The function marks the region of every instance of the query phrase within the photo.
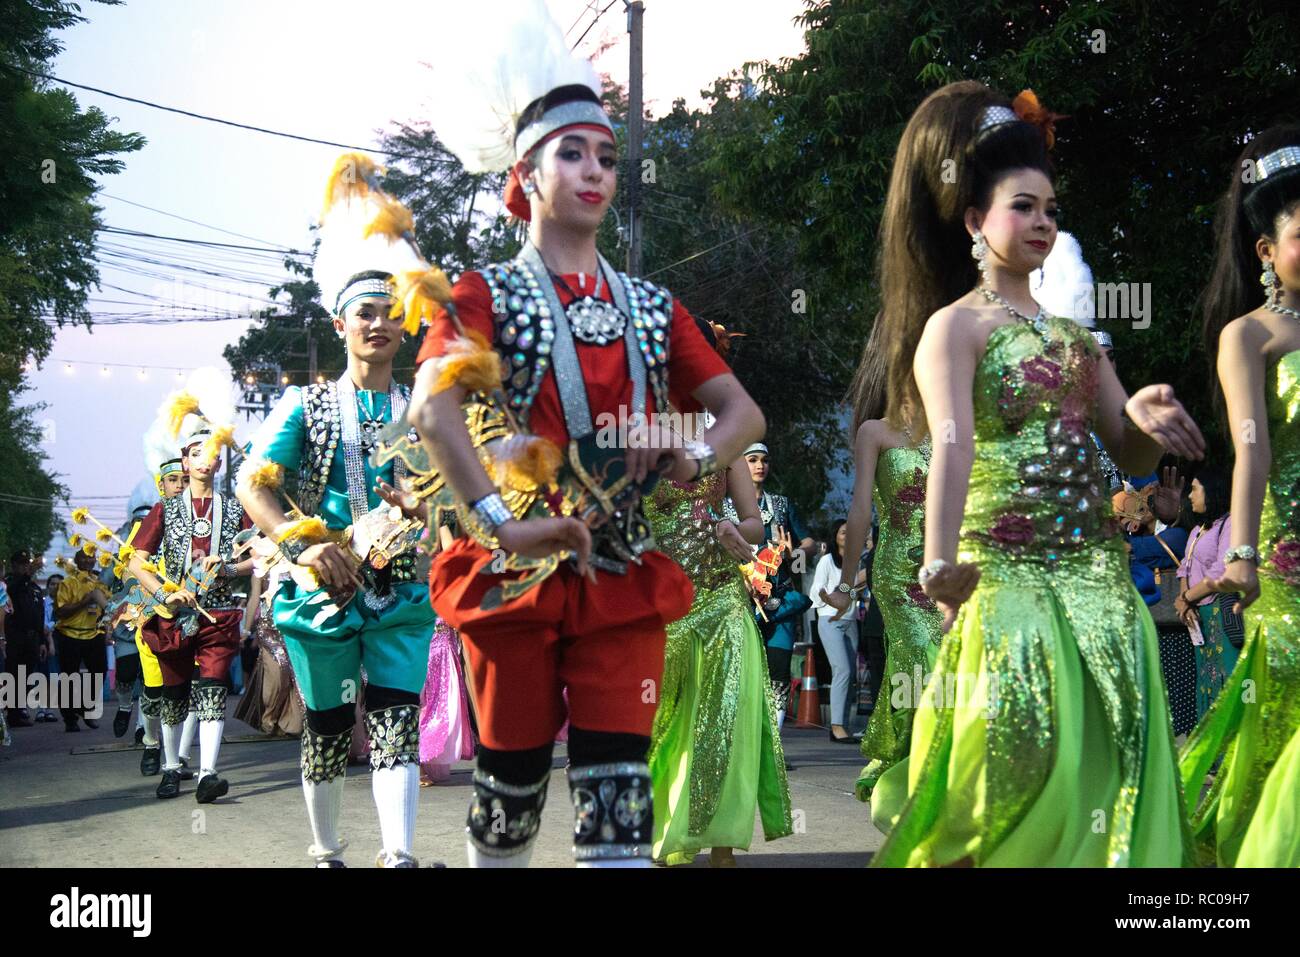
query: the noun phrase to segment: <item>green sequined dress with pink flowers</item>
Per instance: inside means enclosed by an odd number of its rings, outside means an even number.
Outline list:
[[[872,866],[1181,866],[1192,856],[1154,624],[1130,577],[1128,559],[1106,496],[1090,437],[1098,394],[1098,351],[1087,331],[1066,319],[1048,318],[1040,329],[1024,321],[994,329],[974,376],[975,448],[958,558],[979,565],[982,578],[943,643],[914,719],[909,758],[882,775],[876,800],[898,794],[896,807],[872,809],[891,826]]]
[[[1288,353],[1269,369],[1266,385],[1271,464],[1260,521],[1260,597],[1246,612],[1248,635],[1237,664],[1218,698],[1189,736],[1182,753],[1181,768],[1188,808],[1202,860],[1224,866],[1300,867],[1300,350]],[[1208,790],[1202,794],[1206,776],[1220,756],[1223,761]]]
[[[792,834],[793,826],[785,762],[762,642],[737,562],[715,539],[714,525],[725,495],[725,472],[717,472],[696,483],[660,482],[644,506],[659,549],[680,565],[694,584],[695,597],[689,614],[667,627],[664,670],[649,755],[655,813],[652,852],[655,859],[671,864],[688,863],[703,848],[750,848],[757,808],[766,841]]]
[[[921,687],[933,668],[942,637],[942,619],[934,602],[925,595],[916,581],[924,550],[924,507],[930,450],[928,438],[918,447],[904,446],[882,450],[877,461],[873,497],[880,519],[872,571],[872,600],[877,602],[884,626],[885,664],[881,688],[861,743],[861,752],[868,762],[856,782],[855,792],[860,801],[869,801],[882,774],[907,756],[910,745],[912,722]]]

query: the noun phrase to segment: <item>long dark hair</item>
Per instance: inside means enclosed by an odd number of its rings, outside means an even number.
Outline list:
[[[1207,465],[1201,468],[1194,478],[1199,482],[1204,490],[1205,506],[1204,514],[1193,514],[1193,522],[1208,530],[1216,521],[1229,513],[1231,505],[1231,483],[1225,472],[1219,468]]]
[[[840,529],[847,523],[847,519],[839,519],[832,526],[830,537],[830,547],[829,552],[837,568],[843,568],[843,559],[840,547],[837,540]]]
[[[852,388],[855,421],[879,417],[882,404],[888,425],[919,440],[927,431],[919,392],[912,374],[913,356],[927,320],[935,311],[967,294],[977,283],[978,269],[970,254],[971,242],[963,221],[967,208],[987,209],[996,183],[1010,170],[1033,168],[1052,178],[1044,134],[1038,127],[1023,121],[1003,124],[981,134],[977,127],[988,106],[1010,107],[1010,100],[976,81],[960,81],[933,92],[918,106],[905,128],[896,153],[880,229],[876,267],[883,302]]]
[[[1291,213],[1300,202],[1300,170],[1290,169],[1258,182],[1254,181],[1253,161],[1284,146],[1300,146],[1300,124],[1274,126],[1253,138],[1238,156],[1227,191],[1220,201],[1215,220],[1215,255],[1209,282],[1198,298],[1197,309],[1202,319],[1204,342],[1212,375],[1216,375],[1218,344],[1223,328],[1234,319],[1260,306],[1264,294],[1258,280],[1262,265],[1254,248],[1260,236],[1275,240],[1277,218]],[[1221,413],[1223,398],[1215,391]]]

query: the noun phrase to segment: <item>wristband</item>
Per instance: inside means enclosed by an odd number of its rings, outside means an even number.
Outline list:
[[[280,552],[290,564],[297,564],[298,559],[309,546],[301,540],[301,538],[293,537],[280,542],[278,547]]]
[[[500,493],[494,492],[471,503],[470,507],[479,521],[492,533],[504,523],[513,519],[513,515]]]
[[[920,585],[924,586],[931,577],[943,570],[951,567],[950,563],[943,559],[935,559],[919,569],[917,581]]]
[[[228,578],[237,577],[238,573],[237,568],[237,563],[231,561],[229,562],[223,562],[221,566],[221,576]]]
[[[1258,563],[1259,559],[1257,551],[1254,547],[1247,545],[1243,545],[1230,549],[1224,554],[1223,563],[1226,565],[1236,561],[1248,561]]]
[[[844,582],[840,582],[836,587],[836,591],[843,594],[851,594],[853,590],[852,586]]]
[[[697,472],[692,481],[697,481],[718,470],[716,454],[710,445],[702,441],[693,441],[685,442],[684,449],[686,458],[697,462]]]
[[[151,597],[156,602],[160,604],[165,603],[167,595],[167,593],[164,587],[161,586],[153,592]]]

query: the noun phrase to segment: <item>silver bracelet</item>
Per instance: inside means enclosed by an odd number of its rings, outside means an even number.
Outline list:
[[[228,578],[237,577],[238,573],[237,567],[237,563],[231,561],[229,562],[223,562],[221,568],[221,576]]]
[[[471,503],[470,508],[481,523],[493,533],[504,523],[513,519],[513,515],[500,493],[494,492]]]
[[[1236,561],[1249,561],[1258,563],[1259,559],[1258,552],[1254,547],[1247,545],[1243,545],[1230,549],[1224,554],[1223,563],[1226,565]]]
[[[710,445],[702,441],[691,440],[685,443],[684,449],[686,457],[690,460],[697,461],[697,472],[692,481],[697,481],[718,470],[718,466],[716,454]]]
[[[298,559],[309,546],[299,538],[295,537],[291,537],[279,543],[278,547],[280,552],[290,564],[297,564]]]
[[[918,574],[918,584],[924,586],[931,577],[943,570],[951,567],[950,563],[943,559],[936,559],[920,568]]]
[[[153,592],[151,596],[154,601],[160,604],[166,603],[167,593],[164,587],[161,586]]]

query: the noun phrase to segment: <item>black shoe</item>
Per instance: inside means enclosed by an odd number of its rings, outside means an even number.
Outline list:
[[[144,733],[144,727],[138,727],[134,734],[134,741],[137,746],[143,745]]]
[[[153,776],[159,774],[161,769],[161,746],[154,746],[152,747],[145,747],[140,764],[140,771],[143,776]]]
[[[186,781],[192,780],[195,776],[195,772],[190,768],[186,759],[182,758],[180,772],[181,780]]]
[[[180,778],[178,770],[166,769],[162,771],[162,779],[156,790],[156,796],[160,799],[178,798],[180,791]]]
[[[327,869],[346,869],[346,865],[343,860],[336,858],[332,858],[320,862],[315,865],[316,868]]]
[[[196,791],[196,799],[198,803],[213,803],[220,797],[225,796],[229,789],[228,781],[219,777],[215,772],[206,775],[200,779]]]
[[[28,727],[32,725],[32,721],[25,715],[18,711],[11,711],[8,718],[8,723],[10,727]]]
[[[113,721],[113,730],[115,737],[120,738],[124,736],[128,728],[131,711],[118,710]]]
[[[81,729],[75,719],[69,721],[65,721],[65,732],[79,732]]]
[[[88,718],[83,718],[84,721],[87,727],[92,730],[98,730],[99,726],[98,721]]]

